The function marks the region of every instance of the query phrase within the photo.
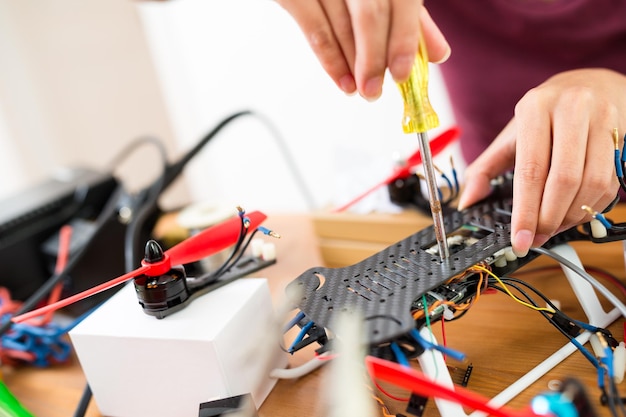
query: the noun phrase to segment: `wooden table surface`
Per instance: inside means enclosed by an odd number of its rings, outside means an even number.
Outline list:
[[[474,367],[467,388],[484,396],[492,397],[557,349],[566,344],[566,339],[539,314],[514,302],[508,297],[501,294],[481,296],[480,301],[461,319],[446,323],[445,329],[448,346],[464,352],[468,358],[466,363],[448,363],[453,379],[459,378],[470,362]],[[4,369],[5,382],[14,395],[36,416],[63,417],[72,416],[85,385],[85,378],[75,357],[69,363],[45,369],[32,368]],[[281,299],[285,285],[310,267],[322,265],[310,217],[303,215],[270,215],[266,223],[283,236],[277,242],[278,263],[259,274],[268,278],[275,303]],[[327,384],[328,365],[297,380],[280,380],[259,410],[260,417],[277,417],[288,416],[319,417],[327,415],[324,399],[324,388]],[[566,377],[575,377],[583,381],[599,415],[608,416],[608,409],[599,405],[599,394],[595,370],[581,354],[576,352],[508,404],[517,409],[525,407],[536,394],[547,390],[548,382]],[[558,300],[563,311],[576,319],[586,320],[562,272],[553,268],[542,272],[519,275],[553,299]],[[621,241],[605,244],[573,243],[584,265],[601,268],[614,274],[621,280],[625,279],[624,257]],[[289,360],[292,367],[304,363],[313,356],[313,348],[294,354]],[[380,395],[393,413],[405,413],[404,404]],[[623,340],[624,320],[620,318],[609,328],[618,340]],[[542,266],[555,266],[555,262],[543,257],[532,262],[526,269]],[[626,219],[626,207],[617,207],[610,216],[617,220]],[[86,416],[101,416],[93,399]],[[439,414],[430,400],[424,416],[435,416]],[[624,297],[615,287],[597,277],[623,301]],[[437,337],[441,337],[441,329],[438,325],[433,328]],[[389,388],[398,396],[406,396],[407,393]]]

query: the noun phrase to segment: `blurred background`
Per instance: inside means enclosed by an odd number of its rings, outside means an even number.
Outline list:
[[[34,0],[0,0],[0,199],[67,167],[76,165],[103,170],[131,141],[144,136],[160,138],[173,161],[224,118],[240,110],[252,110],[256,116],[240,117],[213,139],[186,170],[183,179],[165,195],[165,205],[181,206],[193,200],[242,205],[248,209],[287,212],[321,209],[342,204],[390,174],[395,160],[408,157],[417,147],[417,138],[401,133],[402,99],[392,80],[388,76],[382,98],[373,103],[343,94],[324,73],[292,18],[273,1],[245,0],[180,0],[159,2],[120,0],[57,0],[50,2]],[[159,173],[158,154],[148,146],[136,151],[115,170],[131,189],[149,182]],[[430,98],[440,118],[442,130],[454,124],[446,93],[435,65],[431,67]],[[454,145],[435,160],[444,169],[450,157],[458,152]],[[456,168],[462,171],[461,158],[454,155]],[[375,195],[366,207],[378,205]]]

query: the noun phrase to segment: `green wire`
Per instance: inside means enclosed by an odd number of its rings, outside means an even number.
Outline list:
[[[428,306],[426,296],[424,293],[422,296],[422,301],[424,309],[426,325],[429,330],[431,339],[430,342],[434,344],[432,329],[428,310]],[[431,349],[431,352],[435,366],[435,379],[437,379],[439,370],[437,365],[437,361],[436,361],[434,349]]]
[[[12,394],[3,382],[0,382],[0,417],[34,417],[30,412],[26,410]]]

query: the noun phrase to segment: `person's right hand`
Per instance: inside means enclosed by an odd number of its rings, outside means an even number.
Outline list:
[[[348,94],[358,93],[367,100],[375,100],[381,95],[384,75],[387,68],[396,82],[402,82],[408,78],[417,53],[421,27],[430,61],[435,62],[444,62],[450,54],[450,48],[445,38],[423,6],[421,1],[415,0],[276,0],[280,5],[292,15],[302,30],[324,69],[342,91]]]

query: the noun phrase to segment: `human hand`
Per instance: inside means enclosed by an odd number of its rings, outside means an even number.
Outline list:
[[[615,199],[619,184],[615,171],[612,129],[617,128],[622,136],[626,128],[626,75],[605,69],[580,69],[557,74],[527,93],[516,105],[514,117],[493,142],[466,170],[466,185],[458,207],[463,209],[486,196],[490,192],[489,181],[515,165],[511,230],[513,251],[519,256],[525,256],[531,247],[541,246],[553,235],[588,220],[589,216],[580,206],[587,205],[600,212]]]
[[[280,5],[291,14],[299,25],[310,45],[324,69],[342,91],[348,94],[358,93],[367,100],[375,100],[381,95],[384,75],[387,67],[395,80],[399,82],[407,80],[417,54],[421,25],[421,30],[431,62],[443,62],[450,55],[450,48],[444,37],[423,6],[421,1],[409,0],[276,0]]]

